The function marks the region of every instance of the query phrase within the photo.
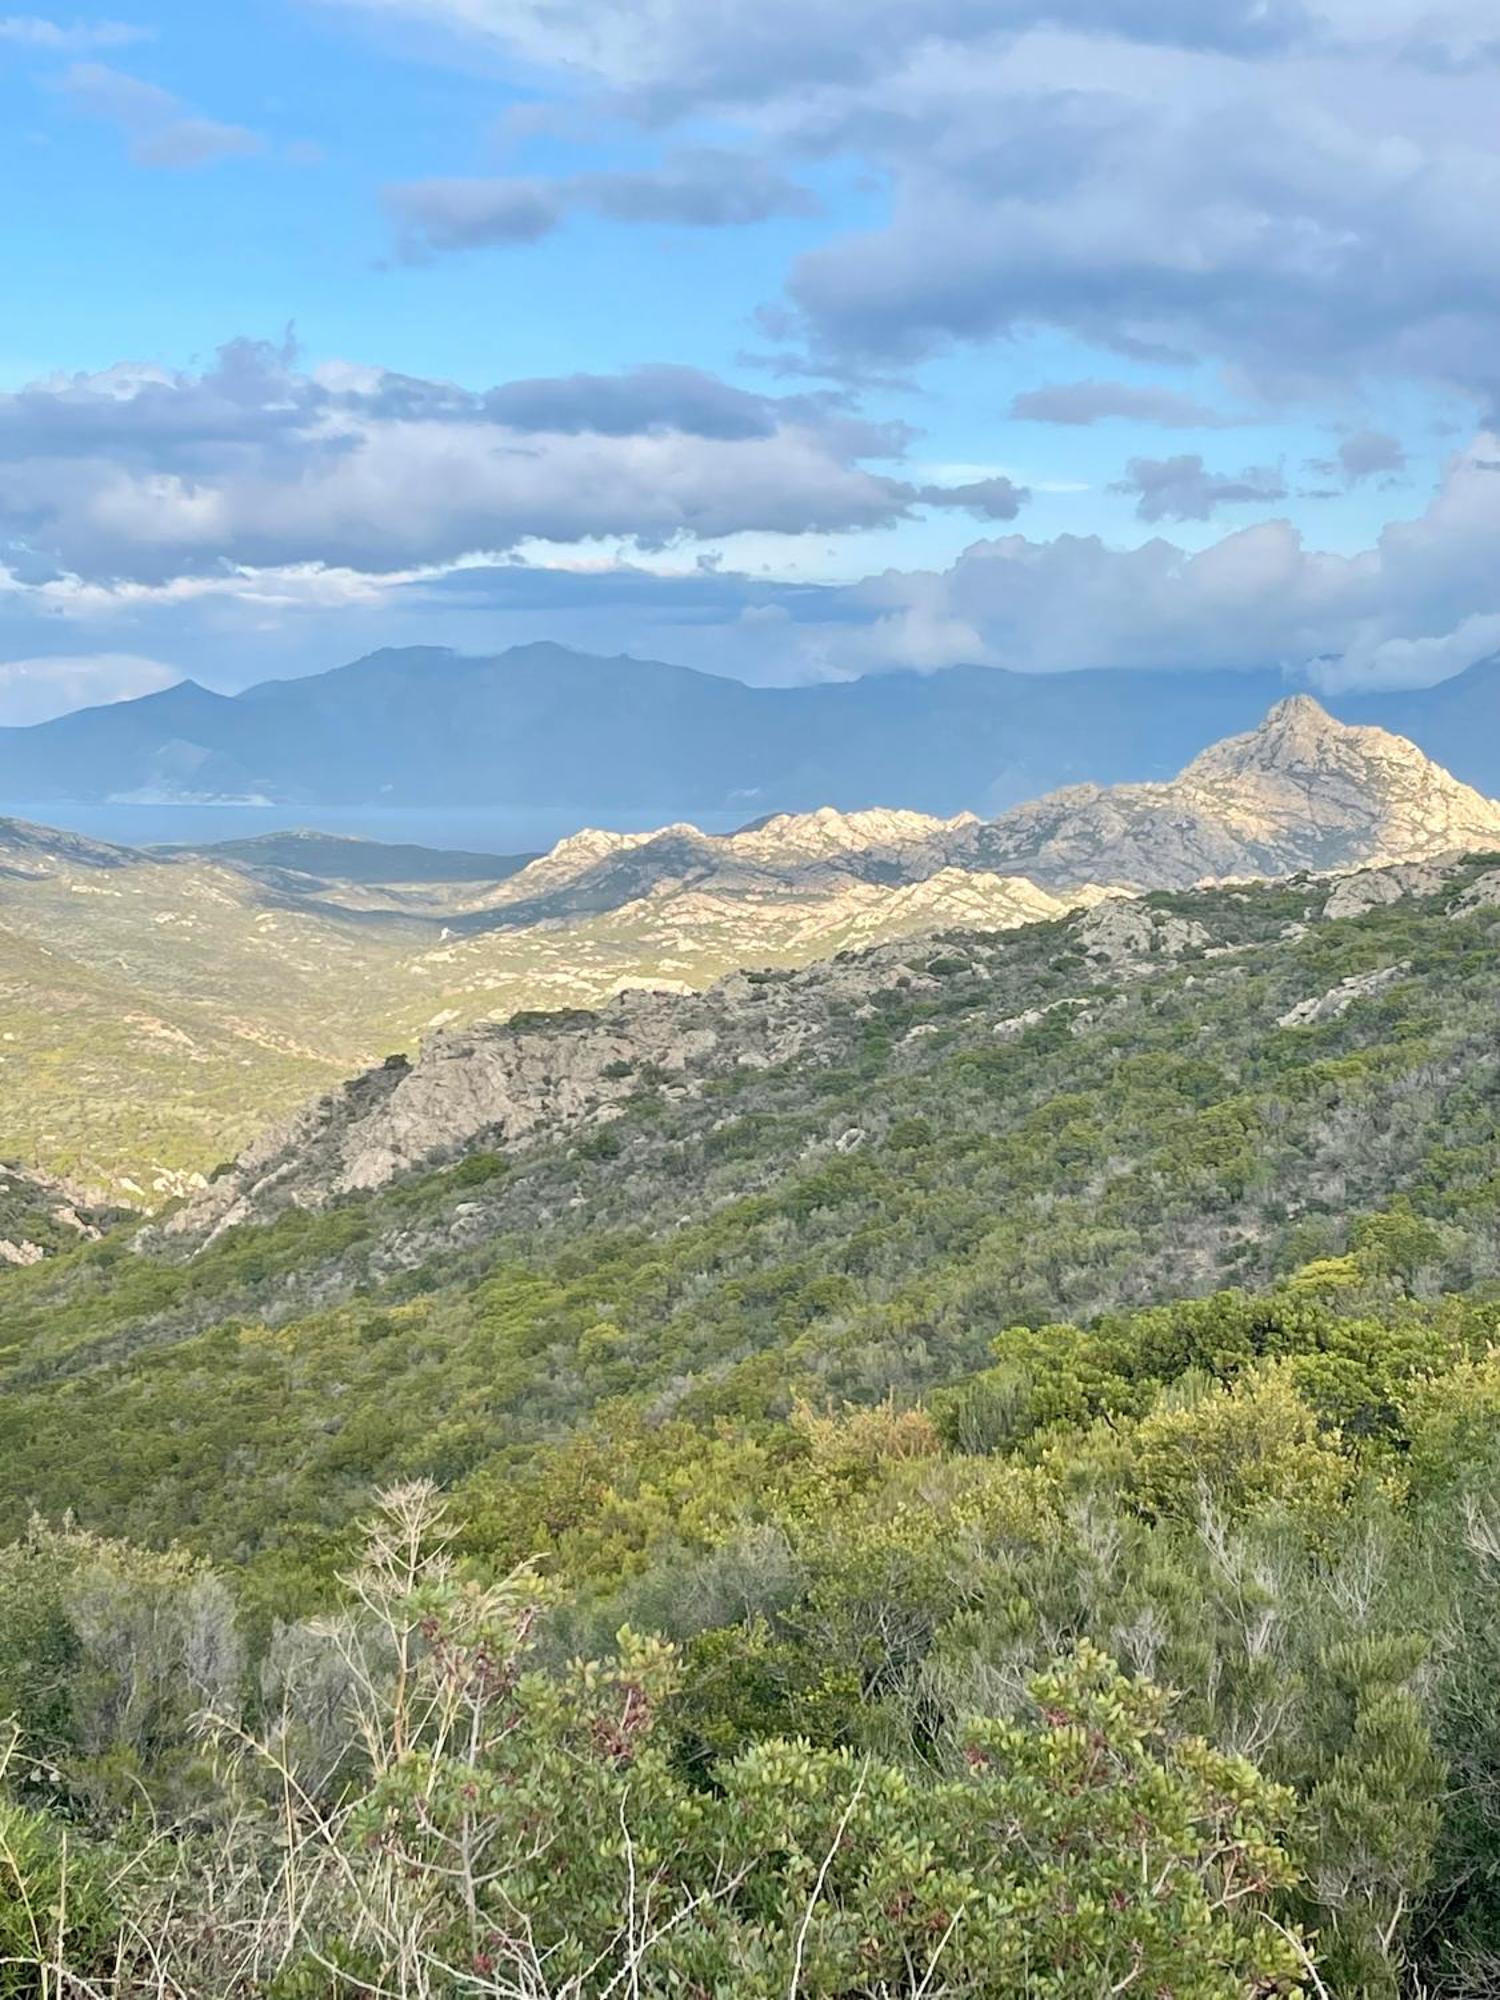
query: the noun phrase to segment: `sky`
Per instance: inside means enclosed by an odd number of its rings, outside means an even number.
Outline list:
[[[246,0],[119,0],[119,12],[0,15],[0,126],[8,309],[0,320],[0,722],[26,722],[192,677],[221,690],[333,666],[389,643],[489,651],[541,637],[777,683],[970,662],[1050,673],[1076,667],[1281,668],[1293,682],[1332,689],[1432,683],[1500,650],[1500,26],[1493,0]]]

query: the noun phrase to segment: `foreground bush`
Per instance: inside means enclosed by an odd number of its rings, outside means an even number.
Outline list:
[[[442,1507],[428,1487],[387,1494],[345,1606],[283,1670],[282,1707],[256,1735],[228,1715],[204,1721],[223,1751],[216,1811],[147,1850],[123,1884],[117,1967],[103,1975],[94,1939],[82,1964],[67,1926],[26,1930],[25,1910],[58,1906],[58,1847],[42,1817],[13,1815],[0,1826],[13,1892],[5,1911],[13,1991],[277,1995],[528,1996],[528,2000],[607,2000],[613,1995],[994,1996],[994,2000],[1088,2000],[1123,1992],[1217,2000],[1303,1991],[1304,1949],[1267,1909],[1295,1874],[1280,1839],[1294,1802],[1242,1760],[1167,1734],[1168,1697],[1086,1645],[1034,1683],[1015,1718],[974,1721],[928,1770],[800,1741],[762,1740],[699,1781],[681,1763],[670,1720],[679,1670],[669,1647],[625,1632],[614,1661],[546,1672],[534,1655],[538,1594],[526,1571],[488,1588],[459,1582],[443,1553]],[[311,1717],[330,1684],[342,1688],[346,1733],[330,1770]]]

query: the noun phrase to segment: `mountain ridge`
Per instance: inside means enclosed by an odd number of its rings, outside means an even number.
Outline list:
[[[1341,723],[1308,696],[1278,702],[1256,729],[1210,746],[1167,783],[1066,788],[986,821],[969,812],[945,818],[897,809],[774,815],[732,834],[709,834],[686,822],[631,835],[586,828],[506,879],[483,911],[458,920],[459,929],[567,920],[698,887],[734,893],[831,892],[849,883],[906,886],[954,869],[1029,882],[1051,893],[1165,889],[1234,876],[1267,877],[1404,860],[1500,841],[1500,805],[1455,780],[1405,740],[1372,726]]]
[[[139,1251],[196,1258],[236,1230],[367,1200],[411,1177],[458,1168],[450,1213],[456,1241],[467,1243],[507,1198],[505,1176],[558,1146],[606,1166],[628,1145],[668,1143],[641,1108],[649,1097],[664,1118],[694,1124],[707,1147],[747,1115],[735,1105],[765,1076],[813,1107],[813,1164],[861,1152],[882,1112],[873,1101],[864,1117],[819,1120],[816,1108],[828,1094],[855,1089],[855,1053],[868,1039],[908,1099],[927,1066],[947,1060],[955,1020],[966,1020],[976,1078],[1000,1063],[1006,1076],[1024,1076],[1026,1056],[1073,1040],[1107,1051],[1116,1022],[1139,1012],[1150,989],[1233,993],[1266,1017],[1268,1035],[1329,1034],[1346,1020],[1371,1019],[1415,969],[1397,950],[1396,906],[1408,905],[1441,928],[1464,923],[1491,956],[1500,901],[1500,869],[1455,855],[1446,860],[1318,878],[1166,892],[1160,900],[1112,899],[1002,933],[957,929],[850,952],[784,972],[737,971],[701,993],[619,993],[598,1007],[443,1027],[411,1058],[393,1058],[336,1086],[264,1132],[212,1182],[135,1240]],[[416,1264],[442,1245],[411,1239],[395,1252],[396,1267]],[[1278,966],[1267,996],[1241,984],[1249,970]],[[674,1194],[659,1173],[653,1198],[669,1213]],[[554,1197],[538,1213],[550,1227],[563,1215]],[[464,1174],[463,1163],[477,1153],[484,1171]],[[1381,929],[1360,928],[1372,912]]]
[[[1250,726],[1288,687],[1279,671],[1236,674],[1087,669],[1047,677],[973,665],[789,687],[756,686],[663,661],[598,658],[544,641],[490,657],[419,647],[388,649],[314,676],[261,682],[231,697],[187,681],[146,696],[0,732],[0,801],[263,798],[280,807],[507,804],[676,818],[692,811],[741,812],[745,820],[828,805],[847,810],[889,805],[949,816],[965,809],[991,813],[1068,784],[1149,781],[1170,776],[1207,744]],[[1467,782],[1500,792],[1500,663],[1484,662],[1431,689],[1328,697],[1342,719],[1376,723],[1413,738]]]
[[[653,837],[582,835],[533,866],[561,874],[574,863],[574,908],[594,906],[620,855],[724,853],[730,880],[744,845],[792,858],[792,879],[816,879],[830,866],[857,864],[869,848],[907,837],[907,881],[892,894],[917,897],[950,872],[969,885],[994,880],[972,866],[976,856],[1027,841],[1046,869],[1000,882],[1008,893],[1036,892],[1035,921],[1061,924],[1061,949],[1111,978],[1211,946],[1207,929],[1078,879],[1085,865],[1108,867],[1110,850],[1145,861],[1144,880],[1111,881],[1112,888],[1182,891],[1209,885],[1201,874],[1181,879],[1215,845],[1219,862],[1255,861],[1243,876],[1224,866],[1216,879],[1330,881],[1320,914],[1332,922],[1410,895],[1434,895],[1467,864],[1464,850],[1500,845],[1500,805],[1463,786],[1406,741],[1378,728],[1341,724],[1308,696],[1279,702],[1256,729],[1200,753],[1171,784],[1067,791],[988,824],[967,815],[945,823],[910,814],[820,814],[774,821],[748,834],[712,837],[678,826]],[[484,1139],[506,1149],[529,1142],[536,1132],[611,1121],[633,1094],[642,1067],[691,1095],[722,1060],[727,1017],[754,995],[760,1002],[732,1055],[735,1068],[780,1065],[798,1056],[810,1033],[794,1008],[812,994],[823,1008],[842,985],[866,1004],[884,980],[921,991],[921,930],[907,943],[813,967],[785,987],[736,973],[700,995],[618,993],[598,1012],[444,1030],[426,1042],[418,1058],[359,1077],[263,1136],[218,1182],[192,1198],[166,1231],[212,1241],[226,1229],[280,1210],[370,1189]],[[1280,1027],[1339,1014],[1407,969],[1400,966],[1293,1008]],[[332,1180],[309,1191],[305,1161],[332,1143],[341,1163]],[[934,847],[951,838],[969,846],[970,867],[929,869]],[[703,897],[714,885],[662,875],[647,894]],[[1045,879],[1067,875],[1083,911],[1071,915],[1049,898]],[[1490,904],[1495,873],[1478,876],[1458,912]],[[1058,815],[1073,829],[1071,859],[1059,852]],[[1017,1033],[1042,1021],[1036,1013],[1014,1023]]]

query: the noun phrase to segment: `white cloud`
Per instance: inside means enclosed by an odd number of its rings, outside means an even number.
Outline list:
[[[37,16],[0,16],[0,43],[49,54],[82,54],[101,49],[124,47],[151,38],[152,30],[120,22],[108,21],[62,24]]]
[[[751,137],[769,169],[835,156],[875,169],[890,188],[889,214],[868,227],[834,233],[793,266],[788,301],[768,301],[768,326],[848,375],[912,362],[955,343],[986,342],[1043,325],[1128,356],[1192,355],[1226,364],[1253,392],[1338,398],[1361,379],[1396,375],[1449,385],[1500,405],[1500,274],[1492,253],[1500,201],[1500,134],[1492,100],[1500,47],[1492,0],[860,0],[774,0],[704,7],[700,0],[343,0],[371,15],[487,38],[505,59],[656,130],[708,114]],[[438,218],[441,227],[513,237],[547,229],[567,184],[534,177],[504,185],[495,211]],[[1156,395],[1158,421],[1180,422],[1194,414],[1190,400]],[[1118,413],[1149,416],[1135,394]],[[441,48],[430,31],[412,45]]]
[[[1161,538],[1129,551],[1110,548],[1096,537],[1064,536],[1042,544],[1016,534],[977,542],[946,570],[889,571],[838,592],[839,619],[803,629],[809,671],[980,662],[1052,673],[1078,667],[1284,668],[1307,671],[1329,688],[1418,684],[1443,678],[1496,651],[1500,629],[1500,435],[1483,434],[1450,464],[1439,490],[1420,516],[1387,526],[1374,545],[1351,556],[1318,551],[1286,520],[1259,522],[1192,554]]]
[[[265,146],[260,136],[246,128],[200,115],[165,89],[100,63],[75,63],[61,83],[80,110],[115,126],[126,137],[130,159],[138,166],[175,169],[196,168],[219,160],[259,153]]]
[[[0,661],[0,726],[32,725],[78,708],[115,702],[160,690],[184,678],[179,671],[156,660],[127,653],[64,655]]]
[[[211,571],[122,584],[64,578],[0,590],[8,629],[46,631],[59,615],[98,652],[168,650],[180,658],[186,640],[232,679],[263,678],[268,658],[327,666],[384,642],[449,642],[471,649],[552,633],[594,650],[649,652],[759,679],[814,679],[880,669],[982,663],[1048,673],[1079,667],[1284,668],[1335,689],[1421,684],[1447,676],[1500,648],[1500,468],[1500,436],[1484,434],[1454,460],[1426,508],[1353,555],[1315,550],[1288,521],[1259,522],[1191,553],[1160,537],[1126,550],[1087,536],[1040,541],[1012,533],[978,539],[947,568],[891,570],[849,585],[813,584],[694,566],[686,553],[672,574],[558,545],[528,562],[413,566],[381,572],[312,564]],[[18,655],[41,647],[7,641]]]
[[[490,39],[524,60],[571,72],[615,91],[639,94],[652,104],[692,108],[766,100],[831,86],[851,86],[905,64],[933,45],[971,51],[1038,26],[1055,25],[1095,34],[1125,33],[1149,43],[1232,50],[1279,50],[1309,38],[1317,13],[1299,0],[1045,0],[863,0],[855,20],[846,0],[760,0],[760,4],[703,6],[696,0],[337,0],[375,16],[445,28],[460,36]]]

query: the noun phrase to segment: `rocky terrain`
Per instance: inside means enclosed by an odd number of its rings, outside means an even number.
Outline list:
[[[734,834],[713,837],[685,824],[646,834],[581,833],[510,877],[479,910],[457,920],[460,929],[572,921],[636,903],[709,890],[724,896],[834,895],[854,884],[888,887],[922,882],[960,870],[1021,879],[1055,894],[1097,897],[1102,886],[1133,891],[1185,887],[1218,880],[1275,878],[1303,870],[1332,871],[1500,843],[1500,805],[1455,780],[1408,742],[1375,728],[1340,723],[1307,696],[1278,703],[1257,729],[1207,749],[1170,782],[1066,789],[986,821],[969,812],[947,819],[896,810],[780,815]]]
[[[648,1080],[671,1099],[700,1096],[708,1079],[738,1070],[767,1070],[828,1042],[830,1026],[886,988],[939,990],[937,980],[896,946],[778,978],[738,972],[702,994],[620,993],[601,1008],[444,1030],[430,1037],[415,1063],[396,1058],[327,1094],[260,1139],[165,1224],[165,1235],[205,1242],[244,1220],[262,1221],[288,1206],[319,1208],[345,1194],[371,1190],[420,1165],[457,1156],[481,1141],[508,1149],[585,1126],[607,1125]]]
[[[29,1267],[56,1253],[97,1239],[125,1218],[125,1211],[101,1206],[83,1191],[60,1179],[24,1168],[12,1161],[0,1161],[0,1267]]]
[[[1124,986],[1199,959],[1223,982],[1244,976],[1246,954],[1307,934],[1306,921],[1247,946],[1217,910],[1165,909],[1135,900],[1112,900],[1024,933],[1025,948],[999,935],[966,933],[852,953],[786,975],[736,973],[701,994],[624,992],[600,1008],[446,1029],[430,1037],[416,1061],[393,1059],[316,1100],[267,1133],[164,1223],[160,1239],[205,1247],[240,1223],[264,1223],[289,1208],[318,1209],[482,1147],[512,1156],[534,1145],[613,1125],[647,1087],[671,1104],[712,1098],[716,1084],[748,1072],[838,1067],[853,1036],[892,999],[907,1004],[943,995],[948,977],[961,973],[968,1004],[982,1008],[985,984],[1001,994],[1005,978],[1040,945],[1054,965],[1075,968],[1063,995],[1013,1014],[997,1004],[987,1030],[1000,1042],[1013,1041],[1061,1010],[1073,1035],[1091,1032],[1108,1020]],[[1456,917],[1473,912],[1493,876],[1456,855],[1415,869],[1366,872],[1304,887],[1307,917],[1330,922],[1409,896],[1451,896]],[[1410,965],[1397,961],[1300,996],[1273,1023],[1285,1030],[1335,1019],[1405,976]],[[941,1028],[917,1024],[909,1037],[914,1059],[919,1041]]]
[[[1203,753],[1172,783],[1068,791],[988,821],[888,810],[780,815],[719,838],[680,824],[647,835],[584,831],[524,866],[458,856],[446,880],[440,855],[295,834],[206,853],[140,853],[6,821],[0,831],[0,1151],[146,1206],[186,1191],[263,1129],[334,1083],[451,1027],[528,1012],[597,1007],[637,990],[687,995],[742,967],[795,968],[848,951],[954,930],[1001,932],[1132,892],[1383,863],[1416,868],[1446,851],[1500,847],[1500,806],[1468,790],[1401,739],[1335,722],[1311,700],[1282,702],[1257,730]]]
[[[1089,1322],[1159,1300],[1289,1284],[1293,1303],[1351,1287],[1407,1301],[1466,1286],[1491,1318],[1500,1269],[1493,1166],[1500,1148],[1500,867],[1481,857],[1122,899],[1035,924],[878,946],[792,971],[735,973],[702,995],[625,994],[594,1009],[439,1030],[419,1056],[381,1062],[304,1106],[168,1215],[5,1274],[0,1284],[0,1507],[18,1533],[33,1508],[232,1555],[275,1589],[311,1548],[342,1561],[342,1533],[383,1479],[428,1475],[502,1509],[520,1468],[598,1413],[616,1431],[745,1421],[838,1397],[911,1397],[991,1358],[997,1330]],[[584,1514],[612,1552],[621,1517],[593,1507],[589,1458],[575,1467]],[[1337,1351],[1319,1378],[1342,1412],[1345,1378]],[[985,1421],[1006,1424],[1012,1384]]]
[[[148,1205],[178,1193],[275,1119],[326,1085],[451,1023],[523,1010],[597,1004],[621,989],[700,989],[740,964],[795,965],[848,948],[961,924],[997,929],[1054,915],[1084,897],[1047,893],[1028,882],[952,868],[889,887],[846,871],[748,870],[731,882],[686,878],[630,900],[604,898],[598,911],[495,920],[510,887],[502,875],[474,880],[474,860],[461,857],[458,880],[437,878],[442,858],[378,851],[407,878],[381,881],[366,843],[247,843],[248,855],[142,853],[13,822],[0,822],[0,1149],[125,1200]],[[573,871],[588,837],[537,868]],[[349,868],[347,877],[317,875],[312,862]]]
[[[901,1658],[904,1705],[930,1742],[934,1691],[1012,1682],[1017,1641],[1048,1653],[1085,1610],[1100,1641],[1175,1689],[1245,1671],[1223,1704],[1228,1744],[1273,1713],[1290,1759],[1305,1759],[1307,1719],[1413,1713],[1397,1696],[1446,1672],[1432,1706],[1471,1717],[1485,1747],[1492,1707],[1450,1645],[1491,1671],[1493,1584],[1481,1498],[1492,1489],[1500,1135],[1500,866],[1493,855],[1445,857],[1112,899],[1039,922],[889,943],[796,970],[737,972],[702,994],[625,993],[592,1009],[438,1029],[416,1060],[400,1055],[325,1093],[165,1218],[8,1271],[0,1288],[0,1514],[19,1588],[3,1664],[30,1660],[41,1714],[58,1698],[57,1606],[121,1606],[105,1640],[133,1688],[140,1659],[217,1660],[261,1712],[263,1688],[308,1690],[277,1741],[329,1768],[320,1721],[339,1689],[321,1615],[381,1491],[426,1480],[443,1491],[461,1573],[507,1577],[532,1560],[548,1584],[538,1658],[585,1658],[623,1629],[666,1634],[697,1675],[667,1706],[690,1717],[685,1763],[715,1699],[726,1731],[789,1688],[791,1722],[872,1712],[868,1691]],[[1370,1771],[1392,1764],[1390,1824],[1448,1785],[1449,1762],[1407,1731],[1399,1759],[1358,1755],[1345,1812],[1324,1807],[1348,1747],[1304,1763],[1307,1827],[1334,1829],[1324,1881],[1348,1881],[1345,1825],[1366,1845]],[[201,1765],[202,1688],[184,1683],[170,1794]],[[220,1639],[234,1594],[270,1642],[263,1673]],[[51,1547],[83,1551],[76,1595],[39,1593]],[[127,1788],[103,1830],[135,1814],[142,1765],[109,1747]],[[1484,1556],[1461,1603],[1429,1586],[1472,1554]],[[270,1844],[247,1868],[256,1900],[286,1857]],[[1367,1704],[1350,1698],[1349,1661],[1379,1663]],[[619,1744],[618,1680],[604,1669],[608,1744]],[[567,925],[451,941],[474,951]],[[1407,1643],[1413,1631],[1438,1637],[1430,1670]],[[155,1576],[192,1592],[168,1616]],[[1245,1606],[1278,1655],[1245,1644]],[[507,1677],[498,1728],[514,1728]]]
[[[1436,1209],[1422,1253],[1473,1286],[1500,1280],[1492,1175],[1499,1101],[1493,1019],[1500,979],[1500,870],[1482,860],[1454,860],[1116,901],[1036,925],[876,947],[794,971],[735,973],[703,995],[626,994],[596,1009],[439,1031],[419,1057],[381,1063],[301,1108],[174,1211],[120,1239],[10,1273],[0,1285],[0,1374],[12,1497],[70,1491],[46,1440],[88,1410],[111,1439],[158,1432],[159,1504],[237,1541],[260,1467],[291,1456],[336,1520],[364,1489],[342,1485],[351,1450],[398,1453],[419,1432],[444,1467],[546,1437],[594,1398],[631,1394],[654,1423],[688,1407],[706,1419],[778,1391],[790,1355],[806,1396],[918,1383],[957,1348],[983,1359],[995,1329],[1271,1279],[1310,1264],[1336,1283],[1367,1216]],[[253,1406],[259,1443],[242,1456],[242,1413]],[[180,1438],[200,1440],[184,1484]],[[156,1518],[129,1488],[130,1521]]]
[[[471,924],[563,921],[684,890],[710,887],[719,894],[741,896],[793,892],[829,896],[856,884],[885,887],[914,884],[950,868],[975,868],[980,819],[969,813],[945,821],[918,812],[878,809],[847,813],[825,807],[812,813],[779,815],[732,834],[715,836],[683,823],[648,833],[620,834],[590,828],[566,840],[509,879],[494,898],[491,916],[471,918]]]

